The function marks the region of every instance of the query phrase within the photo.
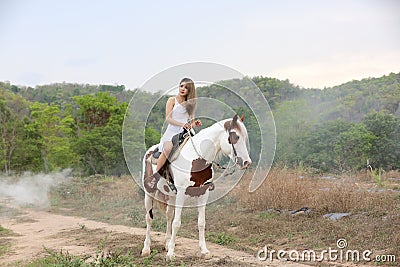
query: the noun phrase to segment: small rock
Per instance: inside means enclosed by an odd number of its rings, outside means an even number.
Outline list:
[[[327,218],[331,220],[337,220],[347,216],[351,215],[351,213],[329,213],[322,216],[325,218]]]

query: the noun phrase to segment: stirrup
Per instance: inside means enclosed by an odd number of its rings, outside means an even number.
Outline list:
[[[171,190],[176,194],[177,194],[177,190],[175,185],[169,181],[167,181],[167,183]]]

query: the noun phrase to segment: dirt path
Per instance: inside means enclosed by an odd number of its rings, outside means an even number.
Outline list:
[[[57,251],[67,251],[71,254],[76,255],[94,255],[101,239],[106,235],[111,233],[115,237],[110,250],[119,246],[130,246],[139,252],[141,248],[145,233],[145,229],[109,224],[72,216],[64,216],[44,211],[17,208],[19,214],[0,213],[0,225],[12,231],[18,235],[9,237],[12,245],[11,251],[0,257],[0,265],[23,265],[23,263],[35,258],[39,257],[45,253],[44,247]],[[208,242],[208,247],[212,254],[212,258],[207,260],[203,259],[199,259],[198,250],[198,241],[180,237],[177,240],[176,254],[177,258],[196,259],[193,265],[207,266],[218,265],[224,265],[224,262],[229,262],[229,265],[244,266],[305,266],[296,263],[286,262],[284,264],[279,262],[259,262],[254,255],[247,254],[243,252],[233,250],[214,244]],[[154,246],[162,247],[164,234],[153,232],[152,237]],[[165,251],[160,252],[164,257]]]

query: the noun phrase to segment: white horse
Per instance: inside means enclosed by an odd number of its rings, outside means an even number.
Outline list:
[[[165,209],[167,222],[165,241],[165,248],[167,251],[167,260],[171,260],[175,257],[174,250],[175,248],[176,236],[181,224],[181,214],[185,201],[189,198],[197,199],[198,216],[199,245],[202,256],[207,257],[210,253],[206,246],[205,237],[205,207],[209,194],[209,190],[215,189],[211,181],[213,174],[212,164],[216,157],[221,152],[230,157],[236,164],[239,169],[246,169],[251,163],[246,143],[247,136],[248,137],[246,128],[243,123],[244,115],[238,120],[237,114],[231,119],[227,119],[217,122],[211,126],[202,130],[194,136],[184,145],[176,159],[171,163],[170,168],[177,191],[176,194],[171,190],[164,178],[155,179],[152,175],[155,171],[155,165],[151,163],[152,152],[157,145],[150,148],[146,153],[143,160],[143,175],[142,179],[145,190],[145,201],[147,232],[142,251],[142,256],[148,256],[150,253],[150,246],[151,242],[150,235],[151,227],[153,219],[153,203],[157,198],[160,204],[160,199],[165,203],[161,208]],[[150,176],[153,180],[145,179]]]

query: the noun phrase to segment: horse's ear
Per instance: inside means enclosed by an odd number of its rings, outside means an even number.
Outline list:
[[[238,116],[236,113],[234,117],[233,116],[232,124],[232,128],[236,128],[237,124]]]
[[[243,123],[245,117],[243,113],[240,119]]]
[[[233,118],[233,123],[236,123],[238,118],[238,116],[236,113]]]

